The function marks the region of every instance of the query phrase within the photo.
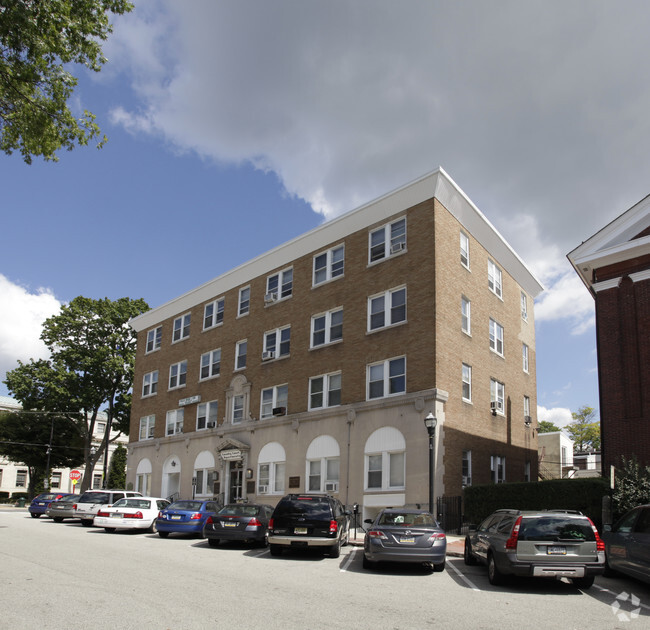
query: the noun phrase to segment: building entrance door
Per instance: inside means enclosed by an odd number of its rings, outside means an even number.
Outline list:
[[[243,475],[243,466],[242,461],[232,461],[230,464],[230,476],[229,493],[228,502],[236,502],[243,499],[242,489]]]

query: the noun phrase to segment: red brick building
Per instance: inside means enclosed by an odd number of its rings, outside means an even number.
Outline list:
[[[640,463],[650,466],[650,195],[638,203],[568,254],[568,258],[595,299],[600,404],[601,437],[603,474],[608,476],[611,466],[620,465],[620,456],[636,455]]]

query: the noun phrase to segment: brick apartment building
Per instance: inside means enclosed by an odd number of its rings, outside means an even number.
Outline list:
[[[423,420],[431,412],[437,417],[435,495],[460,495],[463,485],[537,479],[535,338],[533,300],[543,288],[493,226],[441,168],[280,246],[131,321],[138,335],[127,479],[139,490],[165,496],[217,496],[226,502],[240,499],[275,503],[285,492],[332,492],[346,504],[359,503],[365,518],[384,506],[428,504],[428,435]]]
[[[612,466],[621,465],[620,457],[636,455],[640,463],[650,466],[650,341],[650,195],[635,205],[568,254],[568,258],[595,299],[600,406],[602,469],[604,475],[609,475]]]

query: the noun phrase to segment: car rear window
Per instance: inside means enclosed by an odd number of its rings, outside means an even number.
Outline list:
[[[110,494],[102,492],[93,492],[91,493],[85,493],[80,496],[77,503],[81,503],[102,504],[110,503]]]
[[[112,507],[124,507],[140,509],[149,509],[151,506],[151,501],[137,498],[122,498],[115,503]]]
[[[236,505],[232,505],[223,507],[218,513],[219,515],[228,516],[257,516],[260,510],[258,506]]]
[[[171,509],[191,511],[199,511],[204,503],[200,501],[193,501],[183,500],[174,502],[165,509]]]
[[[429,514],[399,513],[390,512],[392,513],[384,513],[379,521],[379,525],[387,525],[408,526],[410,527],[419,525],[422,526],[434,526],[435,524],[433,517]]]
[[[331,517],[331,510],[329,502],[318,498],[306,496],[282,501],[277,505],[275,514],[276,518],[282,517],[299,516],[304,516],[315,519],[326,519]]]
[[[522,519],[519,531],[519,540],[542,541],[595,541],[595,535],[590,523],[585,518],[559,517],[545,517],[539,518]]]

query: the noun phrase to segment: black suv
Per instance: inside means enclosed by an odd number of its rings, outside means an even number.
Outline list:
[[[271,555],[276,556],[280,555],[283,549],[308,548],[319,547],[328,552],[331,558],[340,557],[340,547],[349,543],[349,514],[339,500],[324,494],[289,494],[282,498],[275,508],[269,524],[269,542]]]

